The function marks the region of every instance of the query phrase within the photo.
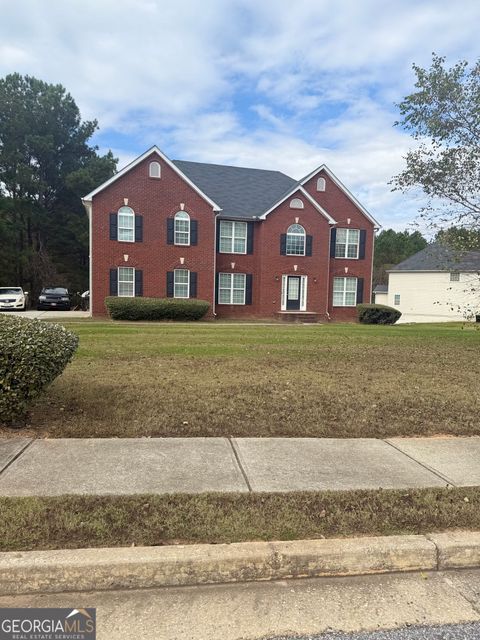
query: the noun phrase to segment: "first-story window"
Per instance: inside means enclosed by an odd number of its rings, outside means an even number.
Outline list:
[[[218,304],[232,304],[245,305],[246,274],[239,274],[219,273],[218,284]]]
[[[190,274],[189,270],[183,269],[175,269],[174,272],[174,298],[189,298],[189,286]]]
[[[118,296],[129,297],[133,297],[135,294],[135,269],[130,267],[118,267]]]
[[[357,229],[350,229],[340,228],[336,230],[336,235],[335,258],[344,258],[357,259],[359,255],[360,231]]]
[[[395,294],[394,297],[394,305],[398,306],[400,303],[401,298],[400,294]]]
[[[118,211],[118,240],[126,242],[135,242],[135,217],[133,209],[127,206],[123,206]]]
[[[450,281],[453,282],[459,282],[460,280],[460,273],[458,272],[451,272],[450,275]]]
[[[247,254],[247,222],[236,222],[221,220],[219,226],[219,249],[220,253],[230,253]]]
[[[333,306],[348,307],[356,306],[357,290],[357,277],[335,277],[333,281]]]

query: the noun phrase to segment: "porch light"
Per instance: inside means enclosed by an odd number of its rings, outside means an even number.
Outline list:
[[[185,258],[184,257],[180,257],[179,260],[180,260],[180,264],[183,265],[185,261]]]
[[[293,267],[295,272],[297,271],[298,267],[298,265],[294,265]]]
[[[231,268],[232,270],[235,269],[235,264],[237,263],[233,262],[231,264]]]
[[[344,267],[344,270],[347,275],[349,268],[348,267]]]
[[[128,262],[129,256],[128,254],[124,254],[123,257],[125,262]]]

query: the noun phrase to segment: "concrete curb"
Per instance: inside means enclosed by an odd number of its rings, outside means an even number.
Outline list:
[[[411,571],[429,571],[480,566],[480,532],[454,532],[442,534],[318,540],[308,540],[285,542],[258,542],[212,545],[67,550],[0,553],[0,595],[78,591],[130,589],[240,582],[310,577],[356,575]]]

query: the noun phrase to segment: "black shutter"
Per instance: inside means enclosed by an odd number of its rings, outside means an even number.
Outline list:
[[[364,278],[357,278],[357,301],[356,299],[357,304],[359,304],[363,302],[364,284]]]
[[[167,271],[167,297],[173,297],[174,295],[174,273],[173,271],[169,271],[168,273]]]
[[[135,215],[135,242],[143,242],[143,216],[139,215]]]
[[[197,276],[197,272],[190,272],[190,298],[196,298],[197,296],[197,282],[198,278]]]
[[[197,245],[198,243],[198,221],[194,220],[191,220],[190,227],[190,244],[193,245]]]
[[[245,299],[245,304],[247,305],[251,305],[252,303],[252,274],[246,274],[246,278]]]
[[[219,275],[217,272],[215,275],[215,304],[218,304],[219,284]]]
[[[113,268],[111,269],[110,270],[110,296],[117,296],[118,294],[118,272],[117,268]]]
[[[287,235],[285,234],[281,234],[280,239],[280,254],[282,255],[286,255],[286,243]]]
[[[359,254],[359,259],[364,259],[365,257],[366,236],[366,230],[360,230]]]
[[[143,296],[143,271],[141,270],[135,269],[135,296],[139,297]]]
[[[110,213],[110,239],[113,240],[117,240],[118,238],[118,218],[117,213]]]
[[[167,244],[174,244],[174,218],[167,218]]]
[[[254,238],[254,223],[252,222],[248,222],[247,225],[247,254],[253,254]]]
[[[312,244],[313,238],[311,235],[307,235],[306,238],[306,250],[305,255],[308,256],[312,256]]]
[[[216,252],[219,253],[220,245],[220,221],[217,221],[216,234]]]
[[[336,244],[336,239],[337,231],[336,227],[331,229],[330,250],[330,256],[331,258],[335,258]]]

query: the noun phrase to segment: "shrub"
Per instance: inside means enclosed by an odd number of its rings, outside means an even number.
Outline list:
[[[207,301],[191,299],[128,297],[107,297],[105,300],[106,307],[112,319],[117,320],[128,320],[132,321],[145,320],[186,320],[188,321],[201,319],[207,312],[210,306]]]
[[[43,321],[17,318],[1,315],[0,320],[0,422],[8,424],[18,420],[24,420],[30,404],[64,369],[72,357],[78,345],[78,337],[60,325],[47,323]]]
[[[367,324],[379,324],[390,325],[395,323],[402,315],[400,311],[394,308],[388,306],[377,304],[358,304],[357,307],[358,318],[360,323]]]

